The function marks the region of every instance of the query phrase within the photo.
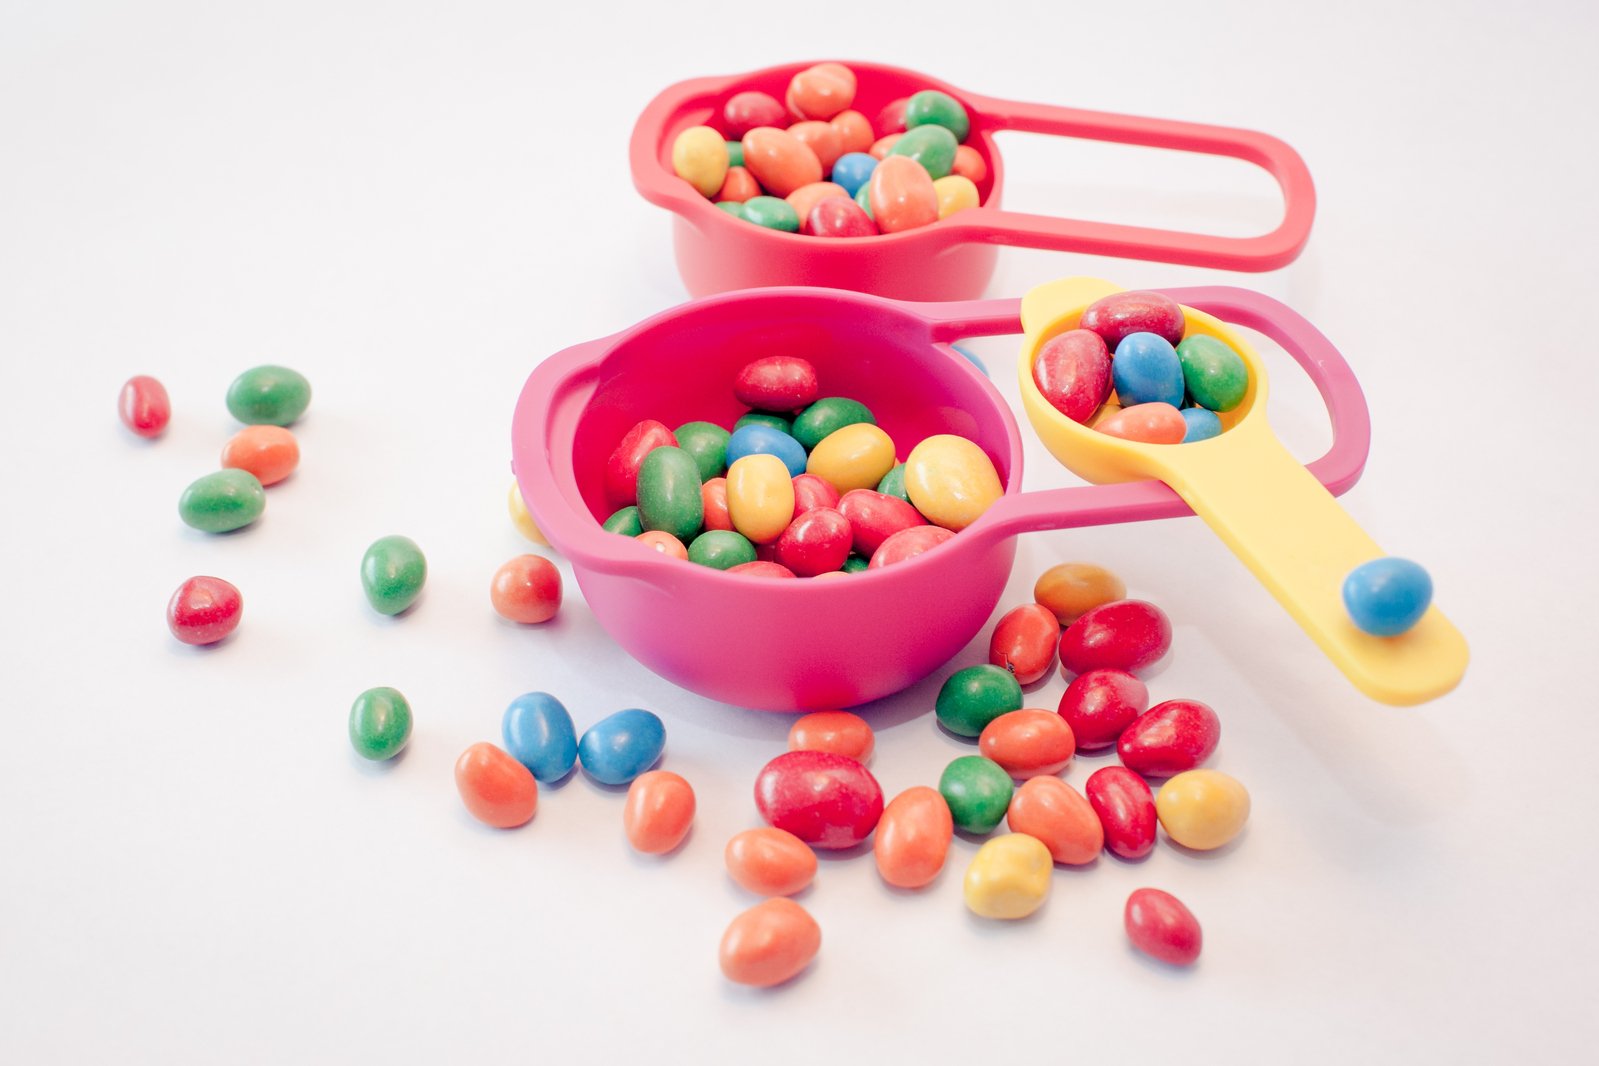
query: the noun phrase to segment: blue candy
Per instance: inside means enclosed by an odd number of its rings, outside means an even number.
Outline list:
[[[613,785],[628,784],[657,761],[661,755],[665,744],[664,726],[660,718],[649,711],[638,709],[626,709],[610,715],[585,731],[578,743],[577,752],[584,770],[598,782]]]
[[[753,454],[770,454],[779,458],[789,470],[791,477],[804,473],[807,465],[807,457],[804,447],[791,435],[764,425],[752,424],[736,429],[732,434],[726,449],[726,463],[730,467],[740,458]]]
[[[952,343],[951,347],[971,363],[986,377],[990,377],[988,369],[981,358],[964,346]]]
[[[831,172],[830,180],[844,188],[851,197],[855,196],[860,188],[867,184],[879,160],[866,153],[858,152],[851,152],[840,156],[836,161]]]
[[[1188,426],[1181,443],[1188,443],[1212,438],[1223,432],[1219,417],[1213,411],[1200,407],[1183,408],[1180,412]]]
[[[1173,346],[1164,338],[1154,333],[1139,332],[1127,335],[1116,347],[1112,364],[1113,380],[1119,401],[1124,408],[1147,402],[1164,402],[1176,407],[1181,407],[1185,388],[1181,362]]]
[[[577,760],[577,737],[571,716],[559,700],[544,692],[529,692],[512,701],[502,718],[502,735],[506,751],[530,770],[539,782],[558,781],[570,772]]]
[[[1419,621],[1429,606],[1432,594],[1432,582],[1426,570],[1412,561],[1394,557],[1384,557],[1362,564],[1350,572],[1343,585],[1342,594],[1347,611],[1357,627],[1372,635],[1387,637],[1404,633]]]

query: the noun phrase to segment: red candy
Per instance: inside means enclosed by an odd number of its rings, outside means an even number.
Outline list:
[[[953,531],[938,526],[924,525],[901,530],[889,536],[872,555],[868,564],[868,569],[877,569],[899,563],[930,550],[947,541],[955,535]]]
[[[763,818],[773,827],[790,832],[815,848],[840,849],[852,847],[869,837],[883,813],[883,796],[879,783],[859,761],[829,752],[793,751],[774,758],[761,770],[755,785],[755,802]]]
[[[1059,648],[1062,671],[1079,674],[1094,669],[1109,668],[1132,672],[1145,668],[1160,660],[1171,647],[1172,631],[1167,615],[1153,604],[1138,600],[1124,600],[1100,605],[1085,613],[1063,633]]]
[[[774,561],[757,560],[732,566],[725,572],[760,577],[777,578],[781,579],[786,578],[791,579],[797,576],[786,567]]]
[[[732,526],[727,503],[727,483],[725,477],[717,477],[703,483],[701,490],[705,530],[732,530]]]
[[[1198,701],[1178,699],[1160,703],[1135,719],[1122,733],[1117,743],[1117,754],[1127,767],[1146,776],[1168,777],[1200,766],[1216,749],[1220,736],[1220,720],[1209,706]]]
[[[1084,791],[1103,827],[1106,847],[1120,858],[1132,860],[1141,858],[1152,850],[1156,839],[1157,812],[1149,786],[1133,771],[1121,766],[1107,766],[1098,770],[1087,779]]]
[[[905,97],[892,101],[881,110],[872,127],[882,135],[906,132],[905,116],[909,98]]]
[[[868,489],[857,489],[844,494],[837,506],[840,511],[850,522],[855,552],[871,560],[885,540],[899,531],[927,525],[926,519],[909,503],[899,498]]]
[[[174,637],[185,644],[206,645],[221,641],[237,627],[242,616],[242,595],[233,584],[217,577],[197,576],[186,580],[172,596],[167,608],[167,623]]]
[[[1059,703],[1059,713],[1073,729],[1079,752],[1100,749],[1114,745],[1122,733],[1148,706],[1148,692],[1143,682],[1129,673],[1114,669],[1097,669],[1082,673],[1069,684]]]
[[[1190,965],[1196,961],[1202,949],[1202,933],[1198,921],[1185,905],[1168,893],[1157,889],[1141,888],[1130,894],[1124,909],[1124,924],[1128,937],[1139,950],[1161,961],[1180,966]]]
[[[618,507],[636,504],[637,481],[640,467],[646,455],[657,447],[676,446],[677,442],[674,434],[661,422],[646,419],[635,424],[625,435],[607,460],[604,473],[604,484],[607,498]]]
[[[749,363],[741,369],[734,382],[734,394],[740,402],[759,410],[777,412],[794,411],[809,405],[817,399],[819,388],[816,370],[806,359],[790,356],[772,356]]]
[[[744,91],[736,94],[727,101],[723,113],[725,131],[728,139],[741,140],[746,133],[755,128],[765,126],[778,127],[786,124],[787,116],[784,105],[768,94],[756,91]]]
[[[810,577],[841,569],[851,550],[852,540],[850,522],[837,510],[830,507],[818,507],[805,512],[793,520],[777,541],[777,561],[798,576]]]
[[[164,386],[154,377],[139,375],[127,380],[119,394],[118,407],[119,416],[124,425],[135,434],[146,439],[159,436],[165,429],[170,419],[170,401]]]
[[[1162,294],[1149,291],[1126,291],[1107,296],[1091,304],[1081,315],[1080,327],[1098,333],[1112,351],[1127,335],[1138,332],[1150,332],[1160,335],[1175,346],[1182,338],[1186,327],[1184,315],[1179,304]]]
[[[879,232],[871,217],[850,197],[829,197],[816,203],[805,222],[805,230],[815,236],[829,238],[846,238],[872,236]]]
[[[805,512],[821,507],[838,509],[840,498],[837,490],[825,480],[813,474],[805,473],[793,478],[795,505],[792,518],[796,519]]]
[[[1108,397],[1112,386],[1111,364],[1112,356],[1103,339],[1092,331],[1078,328],[1049,339],[1039,351],[1033,366],[1034,380],[1043,396],[1058,411],[1077,422],[1086,424]]]
[[[1051,610],[1033,602],[1016,608],[1002,617],[995,627],[990,641],[989,662],[1012,671],[1020,685],[1028,685],[1042,678],[1053,664],[1061,630],[1058,619]]]

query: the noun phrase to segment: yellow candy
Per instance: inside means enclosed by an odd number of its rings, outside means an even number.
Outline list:
[[[941,220],[958,211],[976,207],[979,203],[979,195],[976,185],[967,177],[956,174],[951,174],[933,181],[934,190],[937,196],[938,216]]]
[[[1156,798],[1156,808],[1159,821],[1173,841],[1188,848],[1204,850],[1219,848],[1234,839],[1242,829],[1250,813],[1250,798],[1246,789],[1234,778],[1215,770],[1199,769],[1178,774],[1167,781],[1160,789]]]
[[[931,523],[955,531],[963,530],[1003,495],[1003,487],[993,463],[976,443],[961,437],[947,434],[929,437],[915,447],[906,461],[904,483],[911,502]]]
[[[549,546],[549,542],[537,526],[528,510],[517,481],[513,480],[508,493],[507,505],[513,525],[525,538],[539,545]]]
[[[683,130],[674,141],[672,152],[672,164],[676,174],[694,186],[700,193],[708,198],[714,197],[721,188],[726,176],[730,162],[725,140],[719,132],[707,126],[696,126]]]
[[[777,456],[768,454],[751,454],[734,461],[727,474],[727,501],[729,518],[734,529],[754,543],[771,543],[781,535],[792,519],[795,502],[793,484],[787,467]]]
[[[812,451],[807,462],[807,472],[829,482],[841,495],[855,489],[874,489],[896,463],[893,440],[881,428],[869,423],[858,423],[840,428],[821,440]]]
[[[1019,919],[1030,915],[1044,903],[1049,894],[1053,861],[1050,851],[1040,840],[1026,834],[1012,833],[991,839],[980,848],[967,870],[964,882],[964,897],[969,910],[982,917],[1000,919]]]

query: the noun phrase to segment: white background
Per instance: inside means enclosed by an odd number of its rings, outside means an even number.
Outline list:
[[[875,5],[638,4],[89,4],[7,0],[0,7],[0,356],[5,604],[0,621],[0,1060],[8,1062],[616,1061],[637,1054],[673,1061],[1100,1061],[1165,1054],[1191,1061],[1590,1061],[1599,927],[1594,858],[1595,340],[1595,9],[1590,3],[1226,3]],[[1384,708],[1359,697],[1197,520],[1025,537],[1003,608],[1022,602],[1045,565],[1078,558],[1110,565],[1175,619],[1176,646],[1151,691],[1210,701],[1225,723],[1217,765],[1251,788],[1256,813],[1240,842],[1206,857],[1161,845],[1147,862],[1057,871],[1052,901],[1033,920],[1000,926],[965,913],[958,883],[975,844],[958,840],[940,882],[922,894],[886,891],[868,858],[828,857],[803,901],[825,930],[818,963],[792,986],[762,994],[726,985],[714,964],[720,931],[750,900],[722,872],[723,841],[757,820],[748,789],[790,720],[708,704],[650,675],[609,642],[571,582],[560,619],[537,630],[503,624],[488,608],[489,575],[524,546],[504,517],[512,402],[534,362],[681,300],[664,216],[632,191],[624,151],[635,113],[679,78],[836,56],[900,63],[992,95],[1264,129],[1298,147],[1321,198],[1312,243],[1291,268],[1257,277],[1038,252],[1003,251],[994,296],[1070,273],[1098,273],[1129,287],[1230,281],[1287,299],[1342,347],[1366,386],[1375,425],[1371,464],[1345,504],[1389,551],[1423,560],[1475,657],[1459,692],[1416,710]],[[688,845],[664,861],[631,856],[620,833],[621,796],[578,777],[543,791],[536,821],[512,833],[478,827],[455,797],[450,766],[528,688],[558,693],[583,726],[624,705],[655,708],[669,724],[667,766],[694,781],[701,811]],[[1021,208],[1248,234],[1275,221],[1272,182],[1245,165],[1007,135],[1008,203]],[[299,367],[315,384],[301,467],[248,532],[211,538],[182,527],[174,503],[234,430],[221,399],[233,375],[262,361]],[[931,723],[936,678],[872,709],[885,789],[931,782],[963,746]],[[1191,973],[1149,964],[1124,942],[1121,903],[1140,884],[1174,890],[1205,923],[1206,954]],[[211,651],[178,646],[161,621],[167,596],[194,572],[227,576],[247,598],[241,631]],[[416,538],[432,566],[423,602],[397,621],[370,612],[356,582],[364,545],[392,531]],[[391,766],[363,765],[344,738],[350,700],[380,683],[406,692],[418,715],[411,748]],[[114,418],[116,390],[134,372],[164,380],[176,417],[159,443],[138,442]],[[1278,357],[1272,420],[1307,458],[1327,443],[1312,390]],[[1014,339],[978,342],[1012,400]],[[1068,479],[1031,448],[1030,486]],[[1055,677],[1028,699],[1052,708],[1064,684]],[[987,630],[955,662],[982,660]],[[1068,770],[1078,787],[1103,756]]]

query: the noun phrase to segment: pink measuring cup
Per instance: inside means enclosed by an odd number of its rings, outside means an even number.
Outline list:
[[[702,696],[748,708],[777,711],[841,708],[865,703],[910,686],[947,662],[987,621],[1009,577],[1019,533],[1189,515],[1184,501],[1158,480],[1023,492],[1021,439],[1010,409],[989,381],[948,345],[965,337],[1020,333],[1020,300],[910,304],[835,289],[781,288],[731,293],[685,303],[614,335],[568,348],[536,366],[517,401],[512,428],[513,470],[531,512],[553,547],[567,557],[592,613],[619,645],[654,672]],[[743,411],[729,387],[737,371],[754,356],[801,355],[817,366],[824,395],[846,395],[867,404],[902,456],[929,434],[956,433],[976,441],[995,463],[1006,492],[978,521],[943,545],[901,564],[830,580],[777,581],[730,574],[670,558],[600,527],[610,509],[602,488],[604,462],[628,428],[648,417],[672,426],[703,419],[729,426]],[[1265,334],[1289,352],[1312,377],[1331,414],[1334,444],[1308,468],[1335,495],[1355,483],[1369,447],[1369,414],[1354,374],[1330,342],[1303,317],[1267,296],[1236,287],[1162,289],[1179,302]]]

